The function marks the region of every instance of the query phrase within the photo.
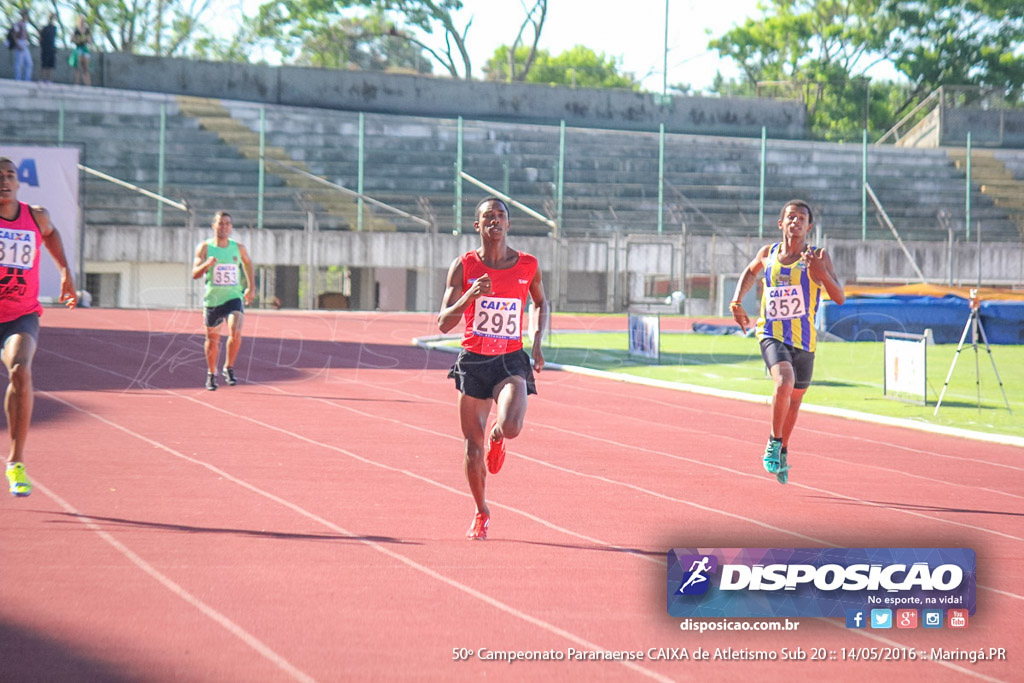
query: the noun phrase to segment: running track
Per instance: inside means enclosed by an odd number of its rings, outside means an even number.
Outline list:
[[[430,315],[254,312],[247,316],[239,386],[205,392],[199,314],[191,311],[50,310],[45,313],[35,368],[37,399],[26,464],[37,488],[29,499],[0,498],[0,680],[10,681],[570,680],[859,680],[882,675],[902,680],[1021,680],[1024,634],[1024,462],[1022,449],[805,413],[794,437],[791,484],[782,488],[759,468],[768,410],[765,406],[552,371],[541,373],[522,436],[511,443],[504,471],[488,479],[493,518],[488,542],[464,540],[473,509],[462,472],[454,387],[445,377],[452,355],[410,346],[410,339],[436,331]],[[673,547],[809,547],[973,547],[978,555],[978,611],[964,631],[852,631],[837,620],[801,620],[799,631],[686,633],[665,611],[666,551]],[[1005,662],[726,661],[548,662],[452,661],[453,648],[504,650],[648,650],[652,648],[794,650],[885,647],[1008,648]]]

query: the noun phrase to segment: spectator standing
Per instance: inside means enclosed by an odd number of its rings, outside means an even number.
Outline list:
[[[15,80],[30,81],[34,65],[30,50],[28,30],[29,23],[27,10],[22,10],[20,20],[13,25],[14,36],[14,74]]]
[[[80,15],[72,37],[73,49],[68,63],[74,70],[74,83],[91,86],[90,59],[91,31],[84,16]]]
[[[39,41],[41,57],[41,81],[45,83],[52,83],[52,73],[55,66],[56,56],[56,41],[57,27],[55,22],[57,14],[50,12],[48,22],[41,30],[39,34]]]

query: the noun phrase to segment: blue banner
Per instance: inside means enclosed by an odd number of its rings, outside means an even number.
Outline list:
[[[969,615],[975,614],[976,558],[974,550],[961,548],[719,548],[711,549],[677,548],[668,552],[667,584],[668,612],[673,617],[845,617],[850,610],[915,609],[966,610]]]

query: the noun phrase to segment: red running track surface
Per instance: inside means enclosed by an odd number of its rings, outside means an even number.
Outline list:
[[[554,371],[541,372],[522,436],[510,442],[505,468],[487,481],[493,516],[487,542],[464,540],[474,510],[464,479],[453,383],[444,376],[454,356],[413,347],[411,338],[436,332],[432,315],[417,314],[250,312],[235,386],[205,392],[200,314],[195,311],[47,310],[35,363],[36,407],[25,461],[36,488],[31,498],[0,497],[0,680],[25,681],[552,680],[860,680],[883,675],[899,680],[1021,680],[1024,534],[1024,462],[1021,449],[805,413],[793,437],[791,484],[780,487],[760,466],[768,407]],[[978,555],[978,610],[965,630],[848,631],[840,619],[801,619],[798,631],[686,632],[666,611],[666,552],[673,547],[972,547]],[[843,661],[844,648],[890,648],[1007,649],[1008,661]],[[582,651],[642,651],[643,661],[491,662],[479,651]],[[660,649],[804,652],[804,661],[650,660]],[[467,661],[452,661],[459,647],[475,651]]]

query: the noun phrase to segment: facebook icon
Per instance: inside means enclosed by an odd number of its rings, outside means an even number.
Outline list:
[[[846,612],[846,628],[866,628],[866,613],[864,609],[848,609]]]

